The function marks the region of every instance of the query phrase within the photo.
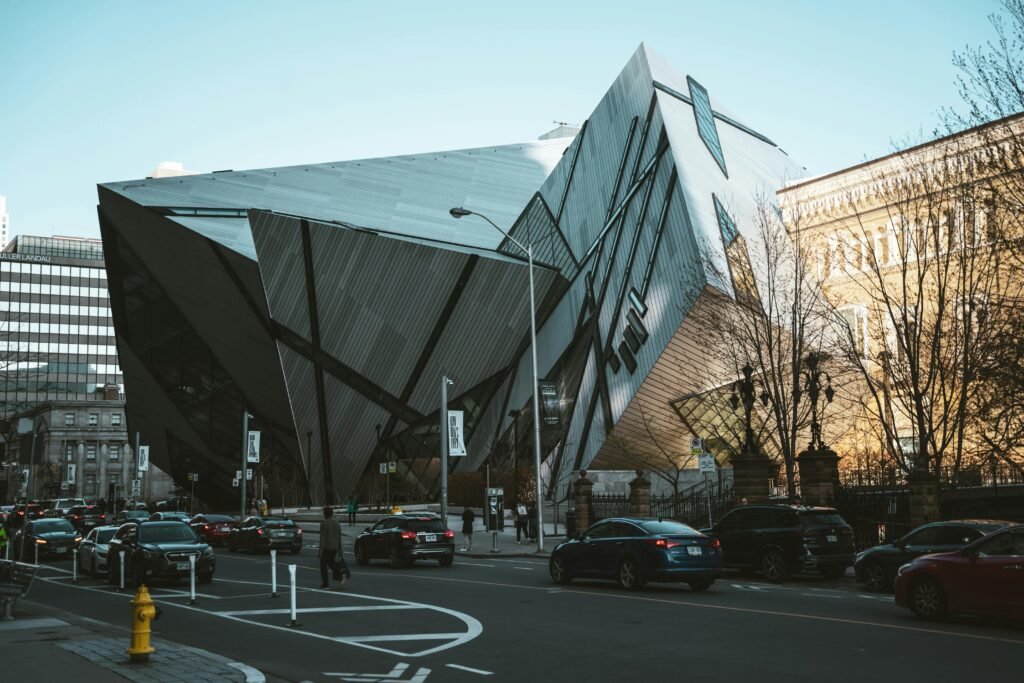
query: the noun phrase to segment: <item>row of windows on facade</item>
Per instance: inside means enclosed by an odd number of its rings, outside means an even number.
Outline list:
[[[37,255],[54,257],[75,258],[103,261],[103,255],[102,244],[99,240],[93,239],[22,235],[15,238],[17,247],[15,253],[29,255]]]
[[[108,459],[111,461],[119,461],[122,451],[127,456],[129,448],[127,444],[123,446],[116,444],[108,444]],[[86,444],[85,449],[85,457],[86,461],[95,461],[97,454],[97,448],[96,444]],[[75,446],[68,444],[65,450],[65,457],[68,462],[73,462],[75,455]]]
[[[97,426],[101,423],[99,413],[90,412],[87,416],[86,424],[89,426]],[[111,413],[109,416],[109,424],[113,427],[117,427],[122,425],[122,415],[119,413]],[[76,425],[76,414],[71,412],[64,413],[64,426],[72,426]]]
[[[8,341],[0,341],[0,353],[9,354],[15,353],[20,354],[56,354],[64,356],[74,355],[106,356],[116,358],[118,349],[113,345],[85,344],[57,343],[47,342],[7,340]]]
[[[867,358],[870,338],[868,327],[868,307],[863,305],[852,304],[841,307],[839,311],[847,327],[853,342],[853,347],[860,358]],[[897,327],[888,316],[883,317],[883,325],[885,329],[883,350],[892,354],[897,362],[901,363],[906,361],[906,352],[899,340],[900,336],[906,339],[913,339],[917,337],[916,330],[918,313],[916,307],[912,306],[907,311],[907,329],[904,335],[897,335]],[[979,298],[961,298],[954,310],[955,320],[963,321],[970,317],[970,329],[974,335],[984,334],[984,324],[989,311],[986,302]]]
[[[71,324],[44,322],[33,320],[27,321],[9,321],[4,328],[8,334],[57,334],[81,336],[90,336],[114,338],[114,328],[110,326]]]
[[[0,272],[7,272],[53,278],[74,278],[106,280],[106,271],[102,268],[92,268],[32,263],[26,263],[11,261],[0,261]]]
[[[820,276],[831,276],[895,265],[903,260],[915,261],[923,249],[928,257],[933,255],[937,245],[944,252],[960,249],[965,243],[969,246],[976,246],[995,240],[998,226],[997,207],[994,198],[984,200],[980,209],[965,203],[932,215],[920,226],[908,220],[902,225],[891,224],[874,229],[865,228],[859,237],[851,230],[841,230],[820,239],[815,251],[816,265]]]
[[[72,316],[78,318],[85,317],[102,318],[107,320],[98,322],[105,322],[110,320],[111,313],[109,307],[83,306],[72,304],[32,302],[23,301],[1,300],[0,305],[0,312],[19,313],[27,314],[31,316],[54,315]]]
[[[63,285],[44,283],[29,283],[6,280],[0,280],[0,292],[31,294],[36,294],[44,296],[68,296],[103,299],[108,298],[108,290],[104,287],[90,287]]]

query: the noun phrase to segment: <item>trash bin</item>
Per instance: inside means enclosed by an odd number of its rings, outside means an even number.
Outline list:
[[[571,510],[566,512],[565,517],[566,538],[570,538],[576,533],[576,519],[574,511]]]

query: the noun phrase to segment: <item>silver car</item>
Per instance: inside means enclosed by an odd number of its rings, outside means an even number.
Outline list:
[[[96,576],[97,572],[104,573],[107,568],[108,545],[110,540],[119,527],[107,525],[93,528],[84,539],[80,542],[78,552],[78,565],[81,572]]]

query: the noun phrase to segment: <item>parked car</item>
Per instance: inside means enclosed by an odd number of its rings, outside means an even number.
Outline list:
[[[137,585],[155,580],[188,578],[190,571],[189,556],[196,556],[196,581],[201,584],[210,583],[213,579],[217,560],[211,547],[197,538],[191,529],[183,523],[174,521],[146,521],[121,525],[109,541],[107,571],[107,581],[113,585],[119,583],[121,567],[123,562],[126,584]]]
[[[123,510],[118,512],[114,518],[114,524],[119,526],[125,523],[148,521],[150,516],[148,512],[144,510]]]
[[[826,578],[833,579],[843,575],[854,562],[853,531],[837,511],[831,508],[775,504],[763,505],[745,505],[733,509],[709,530],[704,530],[720,540],[724,566],[750,571],[760,570],[766,579],[773,582],[783,582],[795,571],[816,571]]]
[[[8,526],[8,520],[10,516],[14,510],[15,505],[4,505],[0,507],[0,525]]]
[[[77,529],[83,533],[97,526],[104,525],[107,521],[106,514],[97,505],[79,505],[71,508],[65,518]]]
[[[178,521],[188,524],[190,520],[190,516],[184,512],[162,511],[160,512],[155,512],[149,516],[149,521]]]
[[[428,513],[406,513],[391,515],[384,518],[371,527],[366,528],[354,541],[354,551],[356,562],[363,566],[373,559],[388,559],[391,566],[395,568],[412,565],[417,559],[436,559],[442,568],[451,566],[455,552],[454,532],[446,528],[439,515]]]
[[[49,509],[49,511],[53,511],[53,516],[66,517],[72,508],[78,506],[85,506],[87,502],[82,498],[62,498],[54,501],[53,505]]]
[[[212,545],[218,545],[226,542],[232,530],[238,526],[239,522],[233,516],[216,514],[197,514],[189,521],[189,525],[197,535]]]
[[[639,518],[614,518],[600,521],[554,548],[549,561],[549,572],[554,583],[567,584],[575,578],[594,578],[614,580],[624,589],[637,589],[649,581],[687,582],[693,591],[706,591],[722,573],[722,556],[718,540],[677,521]]]
[[[265,552],[272,548],[289,550],[294,554],[300,553],[302,545],[302,531],[293,520],[281,517],[267,517],[253,516],[246,519],[230,531],[227,540],[227,547],[229,551],[235,552],[240,550]]]
[[[860,552],[856,557],[854,566],[857,580],[870,592],[891,591],[898,568],[917,557],[925,554],[949,552],[959,549],[989,534],[1014,523],[997,520],[952,520],[924,525],[915,529],[893,543],[878,545]]]
[[[26,522],[13,539],[13,558],[18,561],[34,561],[38,547],[38,557],[42,559],[50,557],[66,558],[72,556],[72,550],[82,537],[67,520],[59,519],[37,519]]]
[[[105,574],[107,567],[108,543],[119,527],[108,525],[92,528],[79,544],[78,561],[80,571],[97,577],[101,571]]]
[[[947,614],[968,613],[1001,617],[1024,618],[1024,525],[1014,525],[988,535],[957,551],[920,556],[899,568],[895,582],[895,600],[897,605],[910,609],[922,619],[939,619]]]

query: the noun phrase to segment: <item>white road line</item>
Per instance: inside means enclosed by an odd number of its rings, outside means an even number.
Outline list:
[[[461,565],[471,566],[486,567],[492,568],[496,565],[488,564],[484,564],[467,562],[460,560],[458,564]]]
[[[802,593],[801,595],[809,597],[825,598],[834,599],[842,599],[842,595],[825,595],[817,593]]]
[[[477,669],[456,664],[446,664],[446,666],[451,668],[487,676],[493,675],[493,672]]]
[[[298,614],[311,613],[369,611],[389,610],[422,609],[421,607],[412,605],[370,605],[366,606],[345,606],[296,609]],[[212,612],[218,615],[239,616],[285,614],[291,613],[289,608],[282,609],[238,610]]]
[[[403,641],[434,640],[447,640],[456,639],[464,635],[460,633],[416,633],[414,634],[399,634],[356,636],[343,636],[335,637],[334,639],[341,642],[357,643],[378,642]]]
[[[531,567],[513,567],[514,569],[519,570],[533,571],[535,569]]]

